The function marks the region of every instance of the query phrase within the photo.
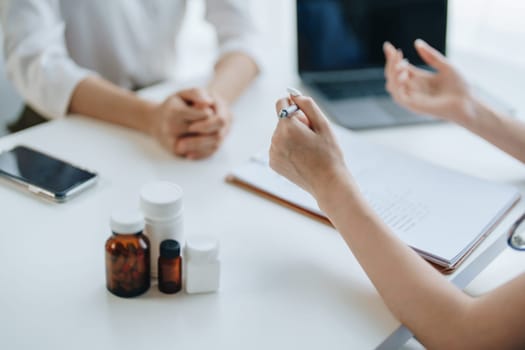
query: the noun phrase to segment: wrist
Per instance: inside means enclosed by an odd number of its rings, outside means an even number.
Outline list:
[[[359,191],[349,172],[346,168],[327,172],[326,176],[313,188],[312,193],[316,199],[321,210],[326,213],[332,212],[336,208],[340,207],[341,202],[348,202],[358,195]]]
[[[212,84],[210,84],[205,90],[209,93],[212,98],[217,101],[220,101],[227,104],[228,105],[230,105],[230,101],[227,97],[223,90],[217,87]]]
[[[233,77],[228,78],[224,76],[223,72],[216,70],[213,78],[211,79],[205,89],[213,96],[220,99],[225,103],[229,105],[233,104],[243,89],[236,85],[239,82],[232,82],[231,79]]]
[[[496,134],[498,130],[501,130],[503,122],[502,115],[480,100],[473,100],[471,113],[467,124],[464,125],[468,130],[475,134],[479,135],[485,139],[489,139]]]
[[[158,105],[157,103],[142,99],[138,97],[135,111],[137,120],[139,120],[139,126],[140,124],[139,130],[145,134],[152,135],[154,130],[155,122],[154,118]]]
[[[470,126],[474,123],[479,111],[480,106],[480,102],[473,96],[469,94],[469,95],[459,99],[458,104],[456,116],[454,121],[458,124],[466,128],[470,128]]]

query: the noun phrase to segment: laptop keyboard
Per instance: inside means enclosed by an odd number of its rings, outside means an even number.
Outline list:
[[[314,86],[318,88],[328,99],[335,100],[351,98],[381,96],[386,96],[388,94],[385,88],[385,80],[372,80],[370,81],[359,81],[325,82],[320,82],[314,83]]]

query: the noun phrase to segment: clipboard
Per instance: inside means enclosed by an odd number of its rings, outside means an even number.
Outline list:
[[[477,178],[438,166],[408,155],[365,142],[351,134],[347,139],[340,143],[350,169],[360,189],[364,192],[379,192],[380,196],[369,195],[367,200],[369,204],[398,237],[444,274],[452,274],[489,235],[521,198],[519,190],[511,186]],[[226,178],[227,182],[328,225],[333,226],[312,197],[297,186],[274,172],[269,166],[267,157],[256,156],[231,171]],[[393,198],[383,195],[393,188]]]
[[[335,227],[327,217],[305,209],[268,192],[264,191],[253,186],[232,175],[228,175],[225,180],[229,183],[266,199],[274,202],[282,206],[299,213],[333,228]],[[449,275],[455,272],[461,265],[483,242],[505,217],[519,201],[519,197],[513,204],[487,232],[479,238],[473,246],[452,266],[443,266],[429,260],[423,256],[421,257],[442,274]],[[415,252],[419,252],[415,248]]]

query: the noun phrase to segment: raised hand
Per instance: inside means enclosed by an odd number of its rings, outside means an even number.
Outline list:
[[[472,103],[472,97],[467,84],[463,78],[441,53],[419,38],[415,43],[415,47],[422,60],[436,71],[432,72],[411,65],[403,56],[402,52],[388,42],[384,44],[384,51],[386,58],[385,76],[387,80],[386,88],[397,103],[414,112],[434,116],[464,125],[468,110]]]

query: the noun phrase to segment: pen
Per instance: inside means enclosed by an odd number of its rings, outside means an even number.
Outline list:
[[[297,105],[293,104],[283,109],[282,108],[279,114],[279,118],[285,118],[298,111],[299,109],[299,107]]]
[[[293,104],[283,109],[282,108],[279,114],[279,118],[285,118],[300,110],[298,106],[295,104]],[[287,87],[287,92],[292,96],[300,96],[303,94],[298,90],[293,88]]]

